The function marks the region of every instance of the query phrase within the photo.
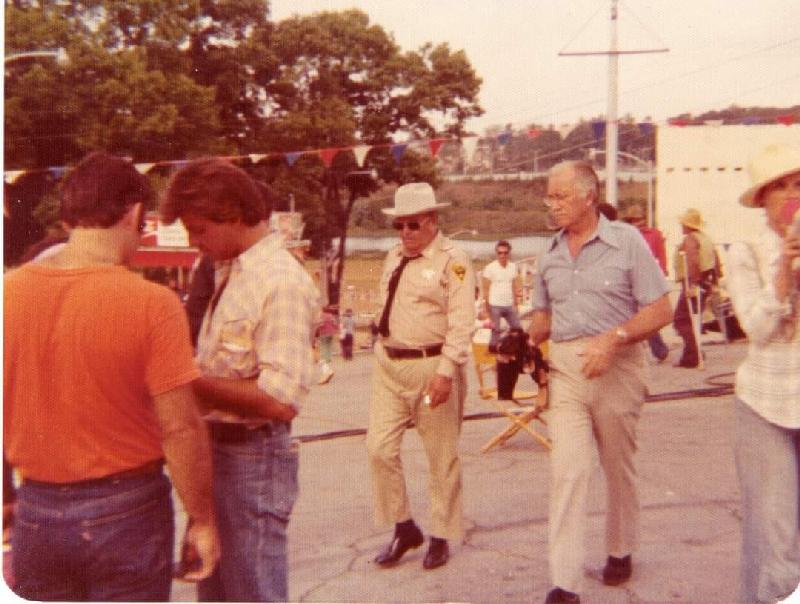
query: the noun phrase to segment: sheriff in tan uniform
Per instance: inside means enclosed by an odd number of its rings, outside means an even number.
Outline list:
[[[371,468],[376,520],[378,524],[395,523],[394,538],[375,560],[382,567],[392,566],[410,549],[418,547],[424,541],[422,533],[412,519],[400,455],[402,437],[409,420],[413,421],[422,440],[429,461],[432,532],[430,545],[423,562],[425,570],[444,565],[449,557],[447,539],[459,539],[463,536],[461,472],[458,445],[466,387],[465,364],[469,355],[470,338],[473,327],[475,278],[469,257],[439,232],[437,210],[450,204],[437,203],[432,188],[425,183],[412,183],[398,188],[395,195],[395,208],[382,210],[394,219],[393,227],[400,232],[401,243],[389,252],[384,265],[380,285],[383,304],[378,327],[381,338],[376,347],[376,362],[370,406],[367,444]]]

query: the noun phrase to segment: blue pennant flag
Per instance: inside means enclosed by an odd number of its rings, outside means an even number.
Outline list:
[[[407,148],[407,144],[396,144],[391,146],[391,153],[396,163],[400,162]]]
[[[592,127],[593,136],[596,141],[602,140],[605,134],[606,127],[606,123],[603,121],[594,121],[591,123]]]
[[[299,158],[304,152],[288,152],[284,154],[289,167],[292,167]]]

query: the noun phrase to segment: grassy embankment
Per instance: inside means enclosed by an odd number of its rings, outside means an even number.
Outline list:
[[[524,182],[514,181],[501,182],[445,183],[437,191],[437,200],[451,203],[451,207],[441,213],[442,227],[445,232],[454,232],[464,229],[474,229],[479,232],[475,238],[493,241],[503,238],[546,234],[546,210],[542,201],[545,190],[543,181]],[[379,252],[365,252],[348,256],[345,263],[340,309],[352,308],[356,316],[364,320],[379,308],[378,285],[384,254]],[[379,208],[391,207],[394,188],[387,187],[363,202],[359,212],[354,212],[348,235],[355,236],[396,236],[395,232],[387,227],[387,220]],[[647,186],[642,183],[620,183],[620,209],[634,203],[644,204]],[[312,259],[307,262],[307,268],[318,281],[320,262]],[[356,335],[356,346],[369,340],[367,330],[362,327]],[[488,259],[475,262],[474,269],[479,271],[487,264]]]

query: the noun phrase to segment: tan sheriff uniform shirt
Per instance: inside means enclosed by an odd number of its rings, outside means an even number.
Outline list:
[[[469,357],[471,340],[474,323],[475,276],[469,256],[439,232],[434,240],[424,249],[420,257],[413,260],[406,266],[400,279],[393,303],[389,321],[389,337],[382,339],[384,345],[402,348],[416,348],[443,343],[442,357],[436,373],[449,377],[454,375],[456,366],[465,364]],[[380,282],[381,299],[386,302],[388,283],[391,275],[402,259],[402,245],[398,244],[388,254],[384,264]],[[375,316],[381,317],[382,309]]]

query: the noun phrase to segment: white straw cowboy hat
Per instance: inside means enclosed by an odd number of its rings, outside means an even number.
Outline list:
[[[679,222],[683,225],[696,230],[701,230],[705,223],[702,218],[700,211],[694,208],[689,208],[679,218]]]
[[[394,196],[394,208],[388,208],[382,209],[383,213],[389,216],[396,217],[402,217],[436,210],[450,206],[450,203],[437,203],[433,189],[428,183],[410,183],[398,187]]]
[[[751,160],[748,168],[753,185],[742,194],[739,199],[740,203],[747,207],[760,207],[760,203],[756,199],[757,195],[761,188],[789,174],[800,171],[800,151],[797,147],[785,144],[775,144],[767,147]]]

